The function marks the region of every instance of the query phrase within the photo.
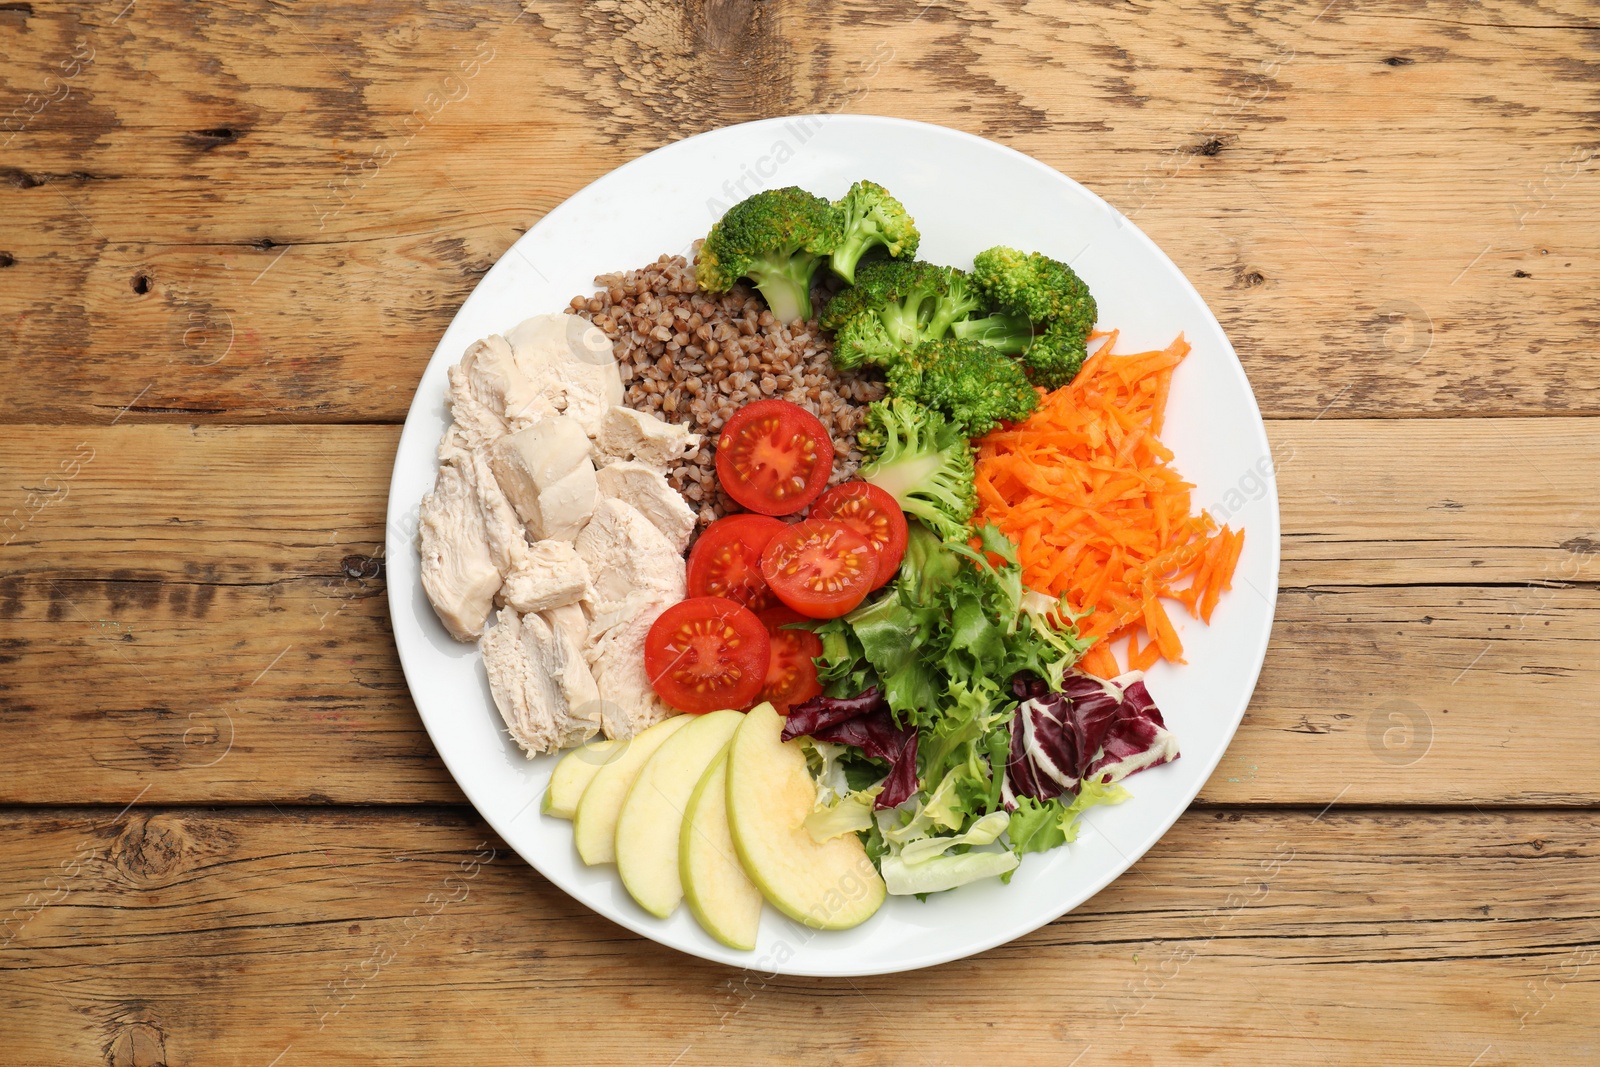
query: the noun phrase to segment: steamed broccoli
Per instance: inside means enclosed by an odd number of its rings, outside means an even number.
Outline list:
[[[949,335],[953,327],[987,305],[985,294],[975,285],[974,280],[968,273],[953,267],[941,267],[946,275],[946,289],[944,298],[936,308],[928,332],[931,339],[940,339]]]
[[[822,312],[821,325],[835,331],[835,365],[842,369],[853,369],[864,363],[888,367],[923,341],[940,339],[947,334],[951,323],[981,306],[981,298],[960,270],[915,260],[885,260],[860,264],[855,284],[836,295]]]
[[[748,277],[764,297],[773,314],[783,322],[812,318],[810,287],[817,268],[832,250],[839,234],[834,209],[829,202],[794,186],[760,192],[733,206],[713,226],[699,252],[696,263],[696,275],[699,286],[710,293],[730,290],[740,277]]]
[[[1033,342],[1032,322],[1025,316],[996,313],[982,318],[963,319],[952,324],[950,333],[953,337],[966,341],[980,342],[986,346],[1008,355],[1021,355]]]
[[[980,437],[1001,422],[1015,422],[1027,417],[1036,408],[1039,396],[1028,380],[1020,364],[998,350],[976,341],[950,338],[923,343],[890,366],[886,375],[893,394],[940,410],[968,437]]]
[[[855,183],[842,199],[833,204],[838,230],[830,261],[832,270],[847,281],[854,282],[858,262],[865,253],[875,247],[883,247],[891,258],[914,258],[919,241],[919,235],[914,222],[901,203],[880,186],[870,181],[862,180]]]
[[[1021,356],[1035,382],[1051,390],[1071,381],[1085,360],[1087,338],[1097,318],[1097,306],[1086,285],[1068,265],[1039,253],[1025,253],[998,245],[976,255],[971,280],[990,300],[1000,314],[962,326],[957,335],[997,341],[1002,351],[1012,351],[1017,343],[1026,343]],[[1033,337],[1026,340],[1024,323]]]
[[[892,495],[904,511],[918,519],[945,540],[965,541],[970,534],[969,522],[977,506],[974,459],[967,437],[937,411],[912,400],[895,398],[875,402],[869,407],[864,427],[858,432],[858,443],[874,457],[860,467],[860,477]]]

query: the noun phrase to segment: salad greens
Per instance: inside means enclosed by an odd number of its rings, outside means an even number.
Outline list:
[[[816,628],[824,647],[819,676],[829,697],[854,697],[873,685],[880,687],[896,720],[927,730],[938,727],[930,741],[950,767],[960,760],[959,750],[985,731],[972,729],[1001,702],[1009,701],[1012,678],[1028,672],[1058,690],[1066,670],[1088,647],[1078,638],[1066,603],[1026,592],[1014,544],[993,525],[976,532],[982,550],[940,539],[918,523],[912,522],[902,567],[883,594],[847,615]]]
[[[1072,839],[1076,819],[1086,808],[1126,798],[1123,788],[1085,781],[1075,796],[1006,798],[1005,769],[1011,754],[1017,698],[1012,681],[1020,676],[1056,691],[1087,644],[1079,639],[1065,603],[1025,590],[1014,544],[992,525],[977,531],[978,549],[946,541],[913,521],[903,563],[895,578],[879,596],[847,615],[817,626],[824,650],[818,661],[826,695],[791,711],[795,736],[808,733],[817,716],[864,715],[868,695],[874,716],[880,707],[901,727],[915,731],[917,775],[923,789],[907,798],[878,787],[905,772],[885,778],[879,768],[870,791],[848,786],[845,768],[862,755],[814,740],[813,767],[820,783],[817,810],[807,824],[814,836],[866,829],[868,846],[893,893],[930,893],[993,875],[1009,876],[1023,853],[1048,849]],[[994,850],[1003,833],[1010,849]]]

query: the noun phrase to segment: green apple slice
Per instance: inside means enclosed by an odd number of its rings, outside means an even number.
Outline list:
[[[780,739],[785,720],[768,703],[749,711],[728,749],[727,808],[732,839],[749,878],[775,907],[795,920],[818,929],[847,929],[860,924],[876,912],[886,898],[886,887],[855,834],[845,834],[818,844],[803,825],[813,806],[816,791],[798,740],[786,743]]]
[[[725,751],[713,761],[695,788],[686,806],[679,844],[679,868],[685,899],[691,913],[710,936],[733,949],[754,950],[764,897],[749,878],[739,860],[727,819],[727,757]]]
[[[581,859],[590,866],[615,861],[615,835],[617,820],[629,790],[643,767],[660,745],[693,720],[693,716],[679,715],[664,720],[646,729],[624,744],[622,753],[597,771],[577,806],[574,818],[574,840]]]
[[[679,871],[679,841],[687,803],[709,764],[721,754],[744,717],[740,712],[728,710],[701,715],[659,746],[640,771],[629,792],[617,820],[615,850],[619,873],[626,889],[645,910],[663,919],[670,915],[684,897]]]
[[[541,811],[552,816],[569,820],[573,818],[583,794],[596,774],[602,767],[620,756],[625,746],[624,741],[604,740],[576,748],[563,756],[554,769],[541,805]]]

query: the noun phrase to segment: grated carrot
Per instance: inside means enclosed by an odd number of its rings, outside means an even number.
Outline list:
[[[1096,643],[1081,658],[1078,665],[1084,670],[1099,677],[1108,679],[1116,677],[1120,672],[1114,657],[1103,643]]]
[[[1161,658],[1157,643],[1153,641],[1148,644],[1141,650],[1138,646],[1137,633],[1130,633],[1129,637],[1128,656],[1130,669],[1141,670],[1147,670]]]
[[[978,442],[977,479],[981,521],[991,521],[1016,540],[1027,585],[1053,596],[1065,595],[1073,611],[1091,613],[1079,623],[1081,633],[1096,641],[1079,665],[1091,673],[1110,678],[1119,671],[1108,644],[1127,635],[1129,666],[1144,670],[1161,659],[1182,663],[1183,648],[1161,599],[1180,602],[1193,617],[1208,622],[1221,594],[1228,590],[1243,546],[1244,532],[1218,526],[1207,513],[1191,514],[1190,486],[1170,465],[1174,455],[1158,440],[1174,370],[1191,348],[1181,335],[1164,350],[1114,355],[1117,331],[1091,334],[1091,340],[1103,338],[1072,383],[1042,397],[1038,408],[1025,422],[993,432]]]

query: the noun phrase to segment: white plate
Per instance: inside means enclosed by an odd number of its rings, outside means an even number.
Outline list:
[[[434,745],[467,796],[498,834],[544,876],[592,910],[642,935],[690,954],[762,971],[801,975],[866,975],[930,966],[998,946],[1055,919],[1108,884],[1154,844],[1191,802],[1220,759],[1245,711],[1265,654],[1276,598],[1279,546],[1277,499],[1264,427],[1243,369],[1216,319],[1174,264],[1124,216],[1083,187],[1030,157],[972,135],[911,121],[842,115],[774,119],[717,130],[663,147],[597,180],[549,213],[503,256],[462,306],[434,353],[418,388],[398,449],[388,505],[388,585],[394,631],[409,687]],[[796,185],[833,199],[863,176],[883,184],[907,205],[922,231],[921,257],[967,267],[974,252],[999,243],[1042,251],[1072,263],[1098,299],[1101,326],[1121,329],[1120,352],[1163,347],[1182,331],[1194,348],[1175,375],[1163,438],[1176,453],[1178,470],[1196,485],[1195,507],[1235,504],[1229,521],[1248,530],[1232,593],[1222,599],[1208,628],[1173,613],[1189,662],[1150,671],[1149,688],[1182,744],[1182,758],[1129,779],[1133,801],[1092,811],[1076,843],[1025,859],[1009,886],[993,880],[932,897],[891,899],[873,919],[849,932],[813,932],[767,909],[755,952],[732,951],[703,934],[685,907],[663,922],[633,904],[611,866],[585,868],[574,851],[570,823],[542,815],[537,807],[555,758],[525,759],[501,727],[475,647],[452,641],[433,613],[421,589],[415,534],[418,504],[435,479],[435,448],[447,424],[446,371],[475,339],[508,329],[530,315],[561,310],[575,294],[592,292],[595,275],[647,264],[663,253],[685,252],[729,204],[765,186]]]

